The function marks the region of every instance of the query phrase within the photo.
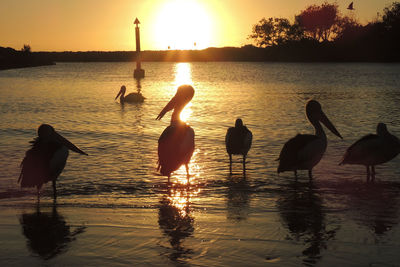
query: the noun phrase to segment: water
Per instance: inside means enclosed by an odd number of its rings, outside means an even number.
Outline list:
[[[136,90],[137,83],[132,79],[134,63],[60,63],[55,66],[0,71],[0,238],[0,262],[9,265],[108,265],[121,266],[130,264],[173,265],[181,266],[264,265],[294,266],[305,265],[355,266],[376,265],[392,266],[399,264],[400,230],[399,225],[400,157],[378,167],[375,184],[365,182],[365,169],[361,166],[337,166],[345,149],[361,136],[374,132],[378,122],[386,123],[390,132],[400,137],[400,64],[214,63],[145,63],[146,78],[141,81],[142,91],[147,100],[142,104],[122,106],[113,100],[122,84],[126,84],[128,93]],[[20,163],[40,123],[47,123],[87,153],[88,157],[71,152],[66,166],[58,181],[58,200],[53,204],[51,184],[45,185],[40,205],[36,205],[36,190],[20,189],[17,184]],[[184,167],[173,174],[171,188],[166,185],[166,178],[157,174],[157,139],[169,122],[169,115],[157,122],[156,116],[175,93],[178,85],[191,83],[196,91],[193,100],[184,110],[184,116],[196,133],[196,149],[190,165],[190,185],[185,185],[186,177]],[[314,180],[309,182],[306,172],[300,172],[298,182],[294,180],[293,173],[276,174],[277,158],[284,142],[296,134],[314,132],[304,115],[304,105],[309,98],[318,99],[325,112],[344,138],[340,139],[328,132],[328,148],[322,160],[314,169]],[[234,157],[233,175],[229,177],[229,163],[224,144],[225,132],[239,116],[253,133],[253,145],[248,156],[246,178],[241,171],[241,157]]]

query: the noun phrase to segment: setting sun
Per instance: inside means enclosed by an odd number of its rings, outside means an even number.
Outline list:
[[[177,0],[173,1],[170,1],[161,5],[156,16],[156,20],[154,24],[154,28],[153,32],[158,46],[164,49],[202,49],[207,47],[210,45],[212,34],[212,27],[213,23],[209,14],[203,6],[199,2],[192,0]]]

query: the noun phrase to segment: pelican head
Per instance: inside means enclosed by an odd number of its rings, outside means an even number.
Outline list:
[[[243,127],[243,121],[239,118],[238,118],[235,123],[235,127],[238,128]]]
[[[376,131],[377,133],[377,135],[382,136],[386,135],[388,132],[386,125],[387,124],[382,123],[378,123]]]
[[[190,85],[182,85],[180,86],[179,86],[175,95],[163,109],[157,117],[156,120],[161,120],[162,117],[169,111],[173,109],[174,111],[171,118],[171,121],[178,121],[179,119],[179,115],[182,110],[186,105],[186,104],[190,102],[194,95],[194,88]]]
[[[120,90],[116,97],[115,96],[115,101],[121,94],[121,97],[124,97],[126,90],[126,89],[125,85],[122,85]]]
[[[315,126],[318,122],[322,122],[331,132],[340,138],[343,139],[342,137],[335,127],[330,121],[323,111],[321,106],[319,102],[315,100],[309,100],[306,105],[306,113],[307,117],[311,124]]]
[[[84,152],[77,147],[68,140],[56,132],[54,128],[50,125],[46,124],[43,124],[39,126],[38,131],[38,135],[40,140],[44,142],[55,142],[61,144],[71,150],[77,153],[88,155],[88,154]]]

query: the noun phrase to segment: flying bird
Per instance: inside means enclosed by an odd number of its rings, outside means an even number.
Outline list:
[[[354,10],[353,6],[353,2],[351,2],[347,8],[349,10]]]
[[[296,178],[297,176],[297,170],[308,170],[309,178],[312,178],[312,168],[317,165],[321,159],[327,147],[327,137],[320,123],[321,121],[332,133],[341,138],[342,137],[335,127],[330,121],[323,111],[319,102],[315,100],[309,100],[306,105],[306,115],[309,121],[315,129],[315,135],[305,134],[299,134],[285,143],[278,158],[279,164],[277,171],[278,173],[286,171],[294,171]]]
[[[348,164],[353,164],[362,165],[366,166],[367,174],[367,182],[371,177],[373,181],[375,178],[375,165],[383,164],[391,160],[397,156],[400,152],[400,143],[399,139],[395,136],[389,133],[385,124],[383,123],[378,123],[376,131],[377,134],[370,134],[366,135],[357,141],[349,147],[345,153],[343,158],[339,165]]]
[[[55,131],[53,127],[47,124],[42,124],[38,129],[38,136],[31,142],[32,146],[26,153],[24,158],[21,163],[21,172],[18,181],[22,188],[36,187],[37,189],[39,200],[41,187],[47,182],[52,181],[54,200],[57,196],[56,189],[56,180],[65,167],[68,156],[70,150],[81,154],[88,155]]]
[[[194,88],[188,84],[179,86],[175,95],[163,109],[157,117],[156,120],[161,120],[162,118],[168,111],[173,110],[170,124],[163,132],[159,138],[158,143],[158,165],[157,170],[159,170],[162,175],[168,176],[168,184],[170,181],[170,177],[171,173],[179,169],[181,165],[185,165],[188,179],[189,179],[189,163],[195,147],[194,138],[195,134],[193,129],[187,124],[180,119],[180,114],[184,107],[190,102],[194,95]]]
[[[126,89],[125,85],[121,86],[121,87],[119,92],[115,98],[115,101],[120,95],[120,103],[123,104],[126,102],[131,103],[139,103],[144,102],[145,97],[140,93],[139,92],[137,93],[134,92],[129,94],[125,96]]]
[[[243,155],[243,174],[246,170],[245,162],[247,154],[251,147],[252,141],[252,133],[247,127],[243,125],[243,121],[239,118],[235,121],[235,127],[230,127],[227,131],[225,138],[226,150],[229,155],[230,165],[230,172],[232,175],[232,155]]]

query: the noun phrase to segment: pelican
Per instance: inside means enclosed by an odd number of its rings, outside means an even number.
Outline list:
[[[368,181],[371,177],[373,181],[375,178],[375,165],[386,163],[396,157],[400,152],[400,143],[399,139],[395,136],[389,133],[385,124],[383,123],[378,123],[376,131],[377,134],[370,134],[363,137],[350,146],[346,151],[342,160],[338,165],[349,164],[355,164],[362,165],[366,166],[367,172],[367,179]]]
[[[55,131],[53,127],[47,124],[42,124],[38,129],[38,137],[31,141],[32,147],[27,152],[21,164],[21,172],[18,181],[22,188],[31,187],[36,187],[38,194],[38,200],[40,195],[40,190],[43,184],[52,181],[54,200],[57,196],[56,191],[56,180],[64,168],[69,154],[68,149],[81,154],[88,155]]]
[[[286,171],[294,171],[296,178],[297,176],[297,170],[308,170],[309,178],[312,179],[312,168],[319,163],[327,147],[327,137],[320,123],[321,121],[332,133],[341,138],[343,138],[327,117],[322,110],[320,103],[315,100],[310,100],[306,105],[306,114],[309,121],[313,126],[315,130],[315,135],[303,134],[299,134],[285,143],[277,160],[279,160],[279,166],[277,170],[278,173]]]
[[[145,98],[144,97],[141,93],[131,93],[125,96],[126,88],[124,84],[115,98],[115,101],[120,95],[120,103],[122,104],[126,102],[130,103],[134,103],[143,102]]]
[[[247,154],[251,147],[252,141],[252,133],[247,127],[243,125],[243,121],[239,118],[235,121],[235,127],[230,127],[227,131],[225,138],[226,150],[229,155],[230,165],[230,172],[232,175],[232,155],[243,155],[243,173],[246,173],[245,161]]]
[[[194,130],[188,125],[185,122],[181,121],[179,116],[182,110],[190,101],[194,95],[194,88],[188,84],[179,86],[175,95],[163,109],[157,117],[156,120],[161,120],[164,115],[170,110],[174,110],[172,114],[170,124],[163,132],[159,138],[158,143],[158,157],[159,157],[157,170],[159,170],[162,175],[168,176],[168,184],[170,181],[170,177],[171,173],[177,170],[181,165],[185,164],[188,180],[189,178],[189,169],[188,165],[195,148],[194,139]]]

